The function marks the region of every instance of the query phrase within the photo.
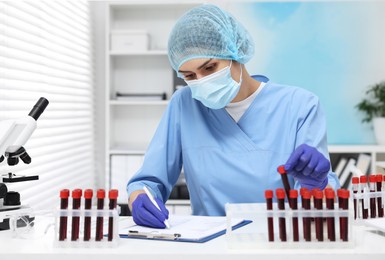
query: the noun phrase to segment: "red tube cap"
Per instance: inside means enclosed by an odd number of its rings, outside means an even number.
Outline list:
[[[323,197],[323,192],[320,190],[315,190],[314,195],[313,194],[314,198],[318,199],[322,199]]]
[[[320,188],[315,188],[311,190],[312,195],[315,196],[315,194],[317,191],[321,191]]]
[[[329,188],[327,189],[325,189],[325,197],[328,199],[334,199],[335,195],[335,193],[333,189]]]
[[[280,165],[277,169],[278,173],[282,174],[286,174],[286,169],[285,171],[284,165]]]
[[[371,183],[376,182],[376,175],[369,175],[369,182]]]
[[[377,174],[376,177],[376,182],[382,182],[382,174]]]
[[[342,190],[340,196],[342,198],[346,199],[350,197],[350,193],[349,190],[343,189]]]
[[[359,184],[359,178],[357,177],[352,177],[352,184]]]
[[[72,198],[78,199],[81,198],[82,194],[82,190],[80,189],[74,189],[72,192]]]
[[[303,199],[310,199],[311,197],[311,192],[308,190],[304,190],[302,195]]]
[[[65,198],[65,199],[69,197],[70,191],[68,189],[64,189],[60,191],[60,198]]]
[[[284,199],[285,197],[285,190],[281,188],[277,188],[276,191],[276,197],[279,199]]]
[[[109,199],[117,199],[118,197],[118,190],[117,189],[113,189],[109,191]]]
[[[270,199],[273,198],[273,190],[265,190],[265,197],[266,199]]]
[[[105,190],[103,189],[98,189],[97,192],[97,198],[100,199],[104,199],[105,197]]]
[[[84,195],[85,199],[91,199],[93,196],[93,190],[91,189],[87,189],[84,191]]]
[[[308,191],[308,189],[303,187],[301,188],[300,189],[300,195],[303,196],[303,192],[306,191]]]
[[[364,174],[363,176],[360,176],[360,183],[367,183],[367,178]]]
[[[290,190],[289,193],[289,197],[292,198],[298,198],[298,190]]]

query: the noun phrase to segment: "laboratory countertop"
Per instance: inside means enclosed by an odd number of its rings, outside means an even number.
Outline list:
[[[163,241],[155,241],[139,239],[119,239],[118,247],[108,248],[76,248],[72,247],[60,248],[54,246],[54,230],[52,226],[48,228],[48,232],[46,232],[49,221],[36,217],[36,223],[32,230],[27,234],[16,236],[12,231],[0,231],[0,259],[8,260],[17,259],[40,260],[68,260],[81,259],[104,260],[108,259],[109,257],[117,259],[135,259],[146,260],[183,258],[183,260],[228,259],[233,259],[242,260],[251,259],[288,260],[292,259],[299,260],[315,260],[320,259],[325,260],[325,256],[333,259],[362,260],[366,258],[372,260],[381,259],[385,259],[385,233],[378,232],[362,226],[355,226],[356,234],[360,234],[355,239],[355,245],[351,248],[310,248],[302,247],[298,249],[286,248],[282,249],[278,248],[252,249],[242,250],[229,248],[226,239],[226,235],[221,236],[205,243],[194,243]]]

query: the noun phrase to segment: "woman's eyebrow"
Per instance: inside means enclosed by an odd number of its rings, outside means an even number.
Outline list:
[[[209,62],[213,60],[212,59],[211,57],[210,59],[206,61],[201,65],[196,69],[199,70],[209,63]],[[183,73],[189,72],[191,71],[187,71],[179,70],[177,71]]]

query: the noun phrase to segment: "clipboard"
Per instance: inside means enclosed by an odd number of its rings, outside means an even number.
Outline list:
[[[144,227],[136,225],[133,225],[120,229],[119,234],[121,238],[126,238],[143,239],[156,240],[180,242],[186,242],[203,243],[225,234],[226,232],[227,222],[226,217],[191,216],[170,215],[169,220],[171,225],[171,229],[160,229]],[[244,226],[252,222],[251,220],[233,219],[232,228],[234,230]]]

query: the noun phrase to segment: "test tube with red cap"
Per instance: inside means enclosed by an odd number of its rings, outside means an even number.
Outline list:
[[[384,209],[382,205],[382,198],[380,194],[377,198],[378,218],[379,216],[380,218],[384,217]],[[382,190],[382,174],[377,174],[376,177],[376,190],[377,192],[381,192]]]
[[[376,218],[376,198],[374,197],[372,198],[370,198],[370,218]],[[376,192],[376,176],[374,175],[369,175],[369,189],[371,193],[374,192]]]
[[[357,194],[358,193],[359,185],[359,178],[357,177],[352,177],[352,190],[354,194]],[[354,198],[353,200],[354,208],[354,219],[357,219],[357,199]]]
[[[367,189],[367,178],[364,174],[363,176],[360,176],[360,182],[361,192],[362,194],[366,193]],[[364,199],[361,199],[362,213],[362,217],[363,219],[367,219],[368,217],[368,209],[365,204],[364,201]]]
[[[67,216],[61,216],[59,222],[59,241],[63,241],[66,239],[67,235]],[[70,193],[71,192],[67,189],[64,189],[60,191],[60,209],[63,210],[68,209],[68,200]]]
[[[334,190],[330,188],[327,188],[323,191],[325,192],[326,202],[326,208],[329,210],[334,210],[334,202],[335,194]],[[334,241],[336,240],[335,235],[335,221],[334,217],[329,217],[328,216],[327,221],[328,238],[330,241]]]
[[[117,189],[113,189],[109,191],[109,209],[112,210],[116,208],[117,206],[118,191]],[[112,241],[113,237],[113,217],[109,217],[108,226],[108,241]]]
[[[276,189],[276,193],[278,209],[281,210],[285,210],[285,201],[284,203],[285,197],[285,190],[281,188],[277,188],[279,189]],[[279,217],[278,221],[279,225],[279,234],[281,241],[287,241],[285,217]]]
[[[303,234],[305,241],[311,241],[311,218],[309,217],[304,217],[303,220]],[[302,208],[306,210],[310,210],[311,208],[311,192],[308,190],[304,190],[302,194]]]
[[[85,216],[84,221],[84,241],[89,241],[91,236],[91,217],[89,216]],[[85,205],[85,210],[90,210],[92,206],[93,189],[87,189],[84,191]]]
[[[315,217],[315,225],[316,237],[318,241],[323,241],[323,218],[321,217]],[[320,190],[315,190],[314,193],[314,207],[318,210],[322,210],[323,208],[322,199],[323,201],[323,192]]]
[[[268,240],[271,242],[275,241],[274,240],[274,228],[273,217],[269,217],[267,218],[268,230]],[[265,190],[266,208],[268,210],[273,210],[273,205],[272,201],[273,197],[273,190]]]
[[[103,237],[103,218],[102,216],[98,216],[97,218],[96,227],[96,231],[95,240],[97,241],[101,241]],[[105,191],[104,189],[98,189],[97,192],[97,209],[99,210],[103,210],[104,207]]]
[[[340,237],[342,241],[348,241],[348,218],[346,217],[340,217]],[[349,208],[348,204],[350,195],[349,190],[343,189],[340,193],[341,199],[341,203],[340,208],[346,210]]]
[[[290,190],[289,197],[290,205],[291,209],[296,210],[298,209],[298,191],[296,190]],[[293,241],[299,241],[299,236],[298,221],[298,217],[293,217],[292,221],[293,231]]]
[[[281,177],[281,180],[283,184],[284,189],[287,197],[289,199],[290,185],[286,171],[284,167],[284,165],[280,165],[277,169],[277,170]]]
[[[72,223],[71,240],[74,241],[78,240],[79,236],[79,232],[80,218],[79,216],[73,216],[72,219]],[[73,204],[72,208],[75,210],[81,209],[80,208],[81,204],[82,190],[80,189],[74,189],[72,192],[72,200]]]

